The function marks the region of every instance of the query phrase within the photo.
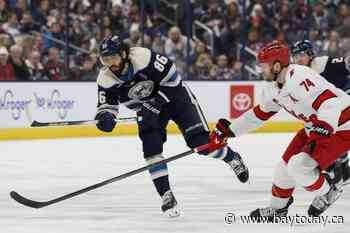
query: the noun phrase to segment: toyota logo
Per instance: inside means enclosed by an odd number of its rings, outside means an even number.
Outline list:
[[[252,101],[251,97],[248,94],[244,93],[239,93],[235,95],[232,100],[232,103],[235,109],[239,111],[244,111],[248,110],[251,105]]]

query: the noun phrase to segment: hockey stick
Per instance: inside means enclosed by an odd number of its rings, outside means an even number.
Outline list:
[[[33,127],[55,127],[59,126],[76,125],[88,125],[95,124],[99,121],[95,120],[90,120],[74,121],[70,121],[52,122],[41,122],[34,120],[31,124],[30,126]],[[119,122],[125,122],[136,121],[140,121],[140,117],[127,117],[123,118],[117,118],[116,121]]]
[[[148,165],[142,167],[123,174],[101,182],[87,187],[71,193],[62,196],[51,200],[42,202],[36,201],[31,200],[21,195],[14,191],[10,191],[10,196],[16,201],[26,206],[34,208],[40,208],[48,206],[62,201],[87,192],[117,181],[118,181],[142,172],[154,166],[170,162],[192,154],[200,152],[209,148],[209,144],[205,144],[192,149],[187,151],[162,160],[152,164]]]

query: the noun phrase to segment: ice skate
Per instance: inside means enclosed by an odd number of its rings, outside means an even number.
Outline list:
[[[294,201],[293,197],[290,197],[285,207],[280,209],[269,207],[263,208],[259,208],[255,210],[250,213],[250,217],[258,222],[263,221],[273,222],[275,217],[282,217],[287,216],[289,207],[293,202]]]
[[[169,217],[178,217],[180,214],[179,210],[177,208],[177,202],[171,190],[169,190],[164,194],[162,198],[163,200],[162,207],[161,205],[161,210]]]
[[[240,182],[244,183],[248,181],[249,177],[249,173],[248,169],[244,163],[243,160],[239,154],[240,153],[234,152],[234,159],[227,163],[231,166],[232,169],[235,173],[240,181]]]
[[[335,184],[331,184],[330,186],[330,190],[325,194],[320,196],[316,196],[312,202],[308,210],[308,215],[313,216],[318,216],[322,214],[325,211],[339,198],[343,191],[342,189],[338,188],[337,187]]]

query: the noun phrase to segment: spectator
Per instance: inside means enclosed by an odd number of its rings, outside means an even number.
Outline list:
[[[65,37],[64,38],[64,33],[62,32],[62,28],[60,24],[57,22],[53,22],[50,26],[50,30],[45,32],[43,35],[43,44],[45,49],[48,49],[52,47],[60,48],[61,49],[63,47],[60,43],[53,41],[56,40],[64,41]],[[55,20],[54,20],[52,21],[57,21]]]
[[[27,0],[16,0],[15,13],[16,11],[17,16],[19,21],[22,20],[23,14],[28,11],[28,9]]]
[[[99,29],[97,25],[94,21],[93,12],[88,10],[84,15],[84,19],[82,22],[82,26],[83,32],[86,36],[86,38],[92,38],[96,37],[97,32]]]
[[[102,2],[98,2],[96,1],[94,6],[93,9],[93,16],[94,20],[98,26],[99,25],[100,25],[102,21],[104,14],[103,4]]]
[[[32,49],[32,51],[37,51],[41,54],[45,53],[44,52],[44,46],[42,36],[39,34],[35,34],[33,38]]]
[[[34,24],[32,16],[30,13],[31,12],[25,12],[22,14],[22,18],[20,22],[19,29],[20,33],[23,34],[28,34],[35,30],[38,31],[39,31],[40,28]]]
[[[262,41],[270,41],[275,33],[276,29],[271,25],[269,23],[268,17],[265,11],[265,8],[259,3],[257,3],[253,5],[252,10],[250,16],[250,31],[254,31],[254,33],[257,33],[258,38]]]
[[[194,52],[191,57],[191,63],[195,63],[195,62],[201,54],[205,53],[209,53],[209,52],[206,46],[203,42],[199,41],[196,41],[194,49]]]
[[[152,50],[157,53],[164,54],[165,54],[164,44],[164,40],[162,38],[161,34],[159,33],[157,34],[156,34],[153,40]]]
[[[195,65],[193,69],[193,77],[191,78],[198,80],[210,80],[211,78],[211,72],[213,65],[212,57],[211,57],[209,53],[203,53],[201,54],[200,54],[195,63]]]
[[[122,6],[118,4],[117,4],[113,6],[111,10],[111,14],[110,16],[112,24],[111,23],[111,28],[113,32],[118,34],[122,34],[125,32],[126,28],[126,19],[127,18],[123,17]]]
[[[226,53],[227,55],[229,54],[232,56],[235,52],[233,48],[237,46],[232,46],[233,43],[237,43],[239,39],[240,33],[240,17],[237,3],[233,2],[232,2],[227,5],[227,12],[224,18],[224,28],[221,37],[222,48],[222,52]]]
[[[232,80],[239,81],[239,80],[243,80],[242,67],[242,63],[239,61],[235,61],[233,62],[232,63],[232,72],[233,70]]]
[[[7,48],[11,46],[13,43],[12,37],[8,34],[5,33],[1,34],[0,35],[0,47],[2,47],[2,46]]]
[[[247,43],[250,48],[256,52],[258,52],[262,46],[263,44],[262,40],[261,42],[261,37],[258,30],[252,29],[252,30],[248,32],[248,41]]]
[[[317,0],[315,3],[313,10],[312,19],[312,27],[320,30],[324,33],[325,32],[328,30],[329,30],[330,25],[333,25],[334,23],[334,18],[331,14],[331,13],[326,10],[324,6],[324,4],[321,0]]]
[[[149,49],[152,49],[153,41],[151,36],[147,34],[144,34],[144,42],[143,47],[145,47]],[[139,45],[137,46],[142,46],[141,40],[142,40],[141,36],[140,38],[137,44]]]
[[[47,75],[49,80],[53,80],[57,81],[66,80],[67,78],[64,74],[64,65],[60,60],[60,52],[58,48],[54,47],[53,47],[49,49],[48,58],[48,60],[45,66],[46,72],[47,70]]]
[[[9,54],[6,48],[7,47],[0,47],[0,80],[16,80],[15,74],[14,73],[14,69],[12,64],[8,62]]]
[[[130,38],[125,39],[125,40],[123,41],[131,47],[139,46],[140,33],[138,27],[138,25],[137,24],[133,24],[130,29]]]
[[[342,25],[345,20],[346,17],[350,15],[349,8],[347,4],[343,3],[339,5],[339,8],[337,16],[336,14],[335,25],[336,29],[337,29]]]
[[[85,34],[83,31],[82,27],[78,19],[75,19],[72,24],[72,25],[69,38],[71,43],[77,46],[79,46],[82,42],[84,40]]]
[[[6,23],[9,17],[9,9],[7,7],[6,1],[4,0],[0,0],[0,24],[2,24]]]
[[[49,14],[50,7],[50,3],[49,0],[41,0],[40,3],[39,7],[34,7],[33,10],[33,17],[35,21],[36,22],[37,22],[41,25],[47,25],[47,17]]]
[[[7,33],[11,35],[14,38],[18,35],[20,34],[19,27],[19,25],[16,13],[12,12],[10,14],[9,12],[9,17],[7,22],[2,25],[2,29]]]
[[[87,56],[84,60],[83,65],[79,70],[77,75],[77,79],[79,80],[88,81],[95,81],[97,77],[97,72],[95,68],[95,66],[94,59],[89,56]]]
[[[217,66],[214,66],[212,69],[211,74],[212,80],[232,80],[233,72],[233,70],[228,67],[228,59],[226,55],[222,54],[223,55],[218,56],[217,61]]]
[[[291,14],[293,18],[293,27],[295,31],[295,33],[301,32],[301,31],[305,30],[305,19],[309,18],[308,17],[308,14],[310,14],[309,10],[308,12],[308,7],[305,0],[297,0],[295,4],[293,4],[291,12],[293,14]]]
[[[28,57],[25,61],[27,67],[30,74],[29,80],[36,81],[48,80],[48,77],[46,76],[46,72],[43,65],[40,60],[41,60],[41,56],[39,52],[37,51],[33,51],[28,54]]]
[[[30,77],[30,74],[28,68],[25,63],[24,58],[23,60],[24,56],[23,47],[19,45],[15,44],[10,47],[10,63],[13,65],[15,77],[16,77],[16,80],[24,81],[28,81]]]
[[[102,26],[103,30],[105,28],[112,28],[112,23],[111,18],[107,15],[105,15],[102,20]]]
[[[341,56],[341,51],[339,35],[335,30],[332,30],[329,35],[329,40],[327,40],[324,44],[323,51],[326,51],[326,54],[329,56],[333,57],[337,57]]]
[[[222,8],[219,5],[218,1],[211,0],[209,1],[208,2],[208,8],[206,14],[203,15],[200,21],[204,23],[210,28],[214,31],[216,37],[220,37],[222,29],[224,25],[224,16]]]
[[[338,31],[341,37],[345,38],[345,37],[349,38],[350,36],[350,15],[345,18],[343,23],[342,26],[339,27],[337,31]]]
[[[184,60],[186,55],[187,47],[187,38],[181,34],[181,32],[179,28],[175,26],[170,29],[168,34],[168,38],[165,43],[165,53],[171,60],[175,61],[179,59]],[[191,49],[192,51],[192,44],[194,42],[191,42],[190,47],[190,51]]]

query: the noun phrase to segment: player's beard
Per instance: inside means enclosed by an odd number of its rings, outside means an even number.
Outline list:
[[[271,71],[269,72],[264,72],[263,75],[263,79],[268,82],[272,82],[275,81],[275,76]]]

